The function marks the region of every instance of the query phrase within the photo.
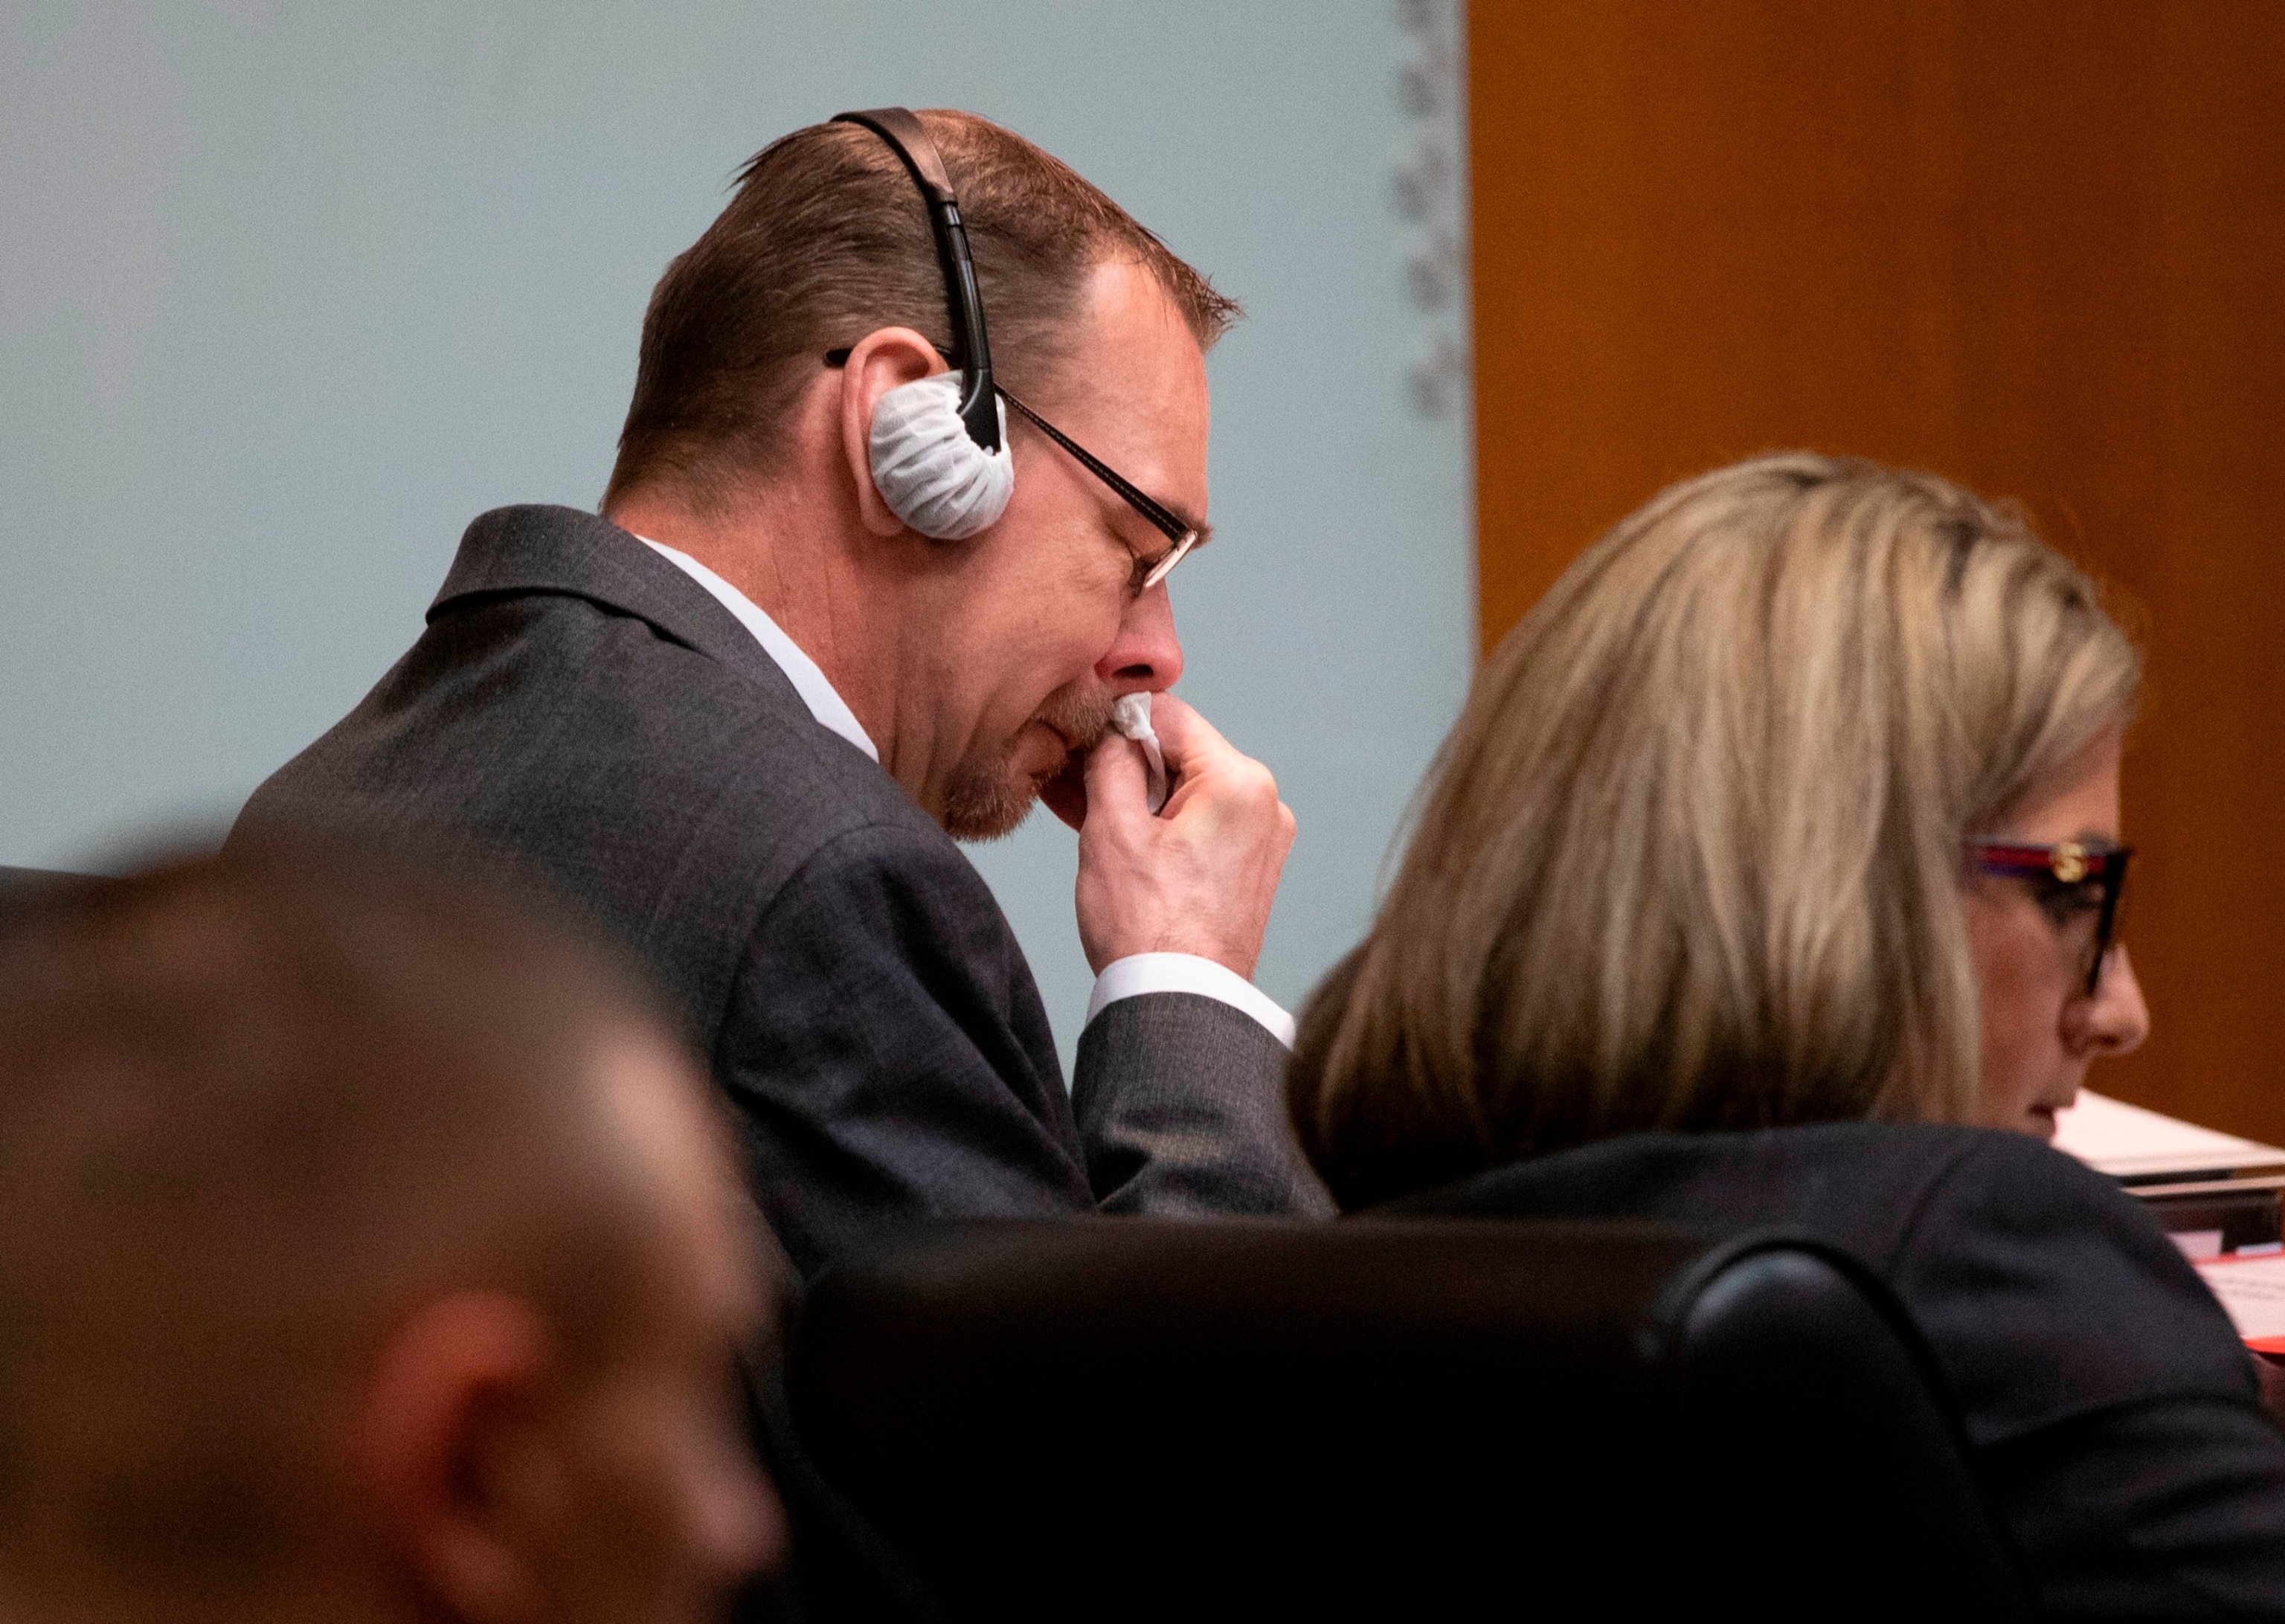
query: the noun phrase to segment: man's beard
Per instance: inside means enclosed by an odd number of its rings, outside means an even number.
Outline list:
[[[1025,820],[1037,801],[1043,784],[1057,774],[1038,778],[1020,771],[1013,762],[1021,735],[1008,741],[989,761],[961,764],[946,786],[943,826],[955,840],[986,843],[1010,835]],[[1073,770],[1109,728],[1114,696],[1104,688],[1073,684],[1055,692],[1031,720],[1046,724],[1072,745],[1064,770]]]

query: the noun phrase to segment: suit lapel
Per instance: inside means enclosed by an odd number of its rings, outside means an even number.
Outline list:
[[[469,600],[530,594],[577,596],[645,620],[663,635],[750,678],[783,706],[806,718],[809,710],[784,673],[736,617],[695,582],[633,536],[595,514],[566,506],[530,505],[499,508],[479,516],[465,533],[453,563],[426,616],[432,623]]]

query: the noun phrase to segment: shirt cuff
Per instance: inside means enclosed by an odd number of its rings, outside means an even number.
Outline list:
[[[1260,1024],[1290,1051],[1296,1039],[1293,1017],[1252,983],[1223,965],[1198,955],[1177,953],[1148,953],[1127,956],[1110,964],[1096,978],[1085,1018],[1088,1025],[1110,1004],[1128,998],[1158,992],[1187,992],[1210,998],[1242,1011]]]

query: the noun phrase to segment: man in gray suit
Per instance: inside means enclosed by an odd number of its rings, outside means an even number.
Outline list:
[[[1182,670],[1163,577],[1205,531],[1207,392],[1202,357],[1236,308],[1096,189],[1017,136],[968,114],[887,112],[796,131],[753,160],[725,213],[663,278],[645,321],[637,386],[603,510],[503,508],[473,523],[417,643],[347,718],[255,793],[240,829],[344,825],[389,836],[444,835],[507,852],[551,878],[654,966],[742,1119],[756,1194],[805,1277],[869,1233],[930,1214],[1325,1212],[1330,1204],[1292,1146],[1280,1087],[1291,1021],[1249,983],[1293,823],[1268,773],[1166,691]],[[1082,941],[1098,979],[1068,1094],[1033,976],[983,880],[953,843],[1009,832],[1041,796],[1080,830],[1076,900]],[[1150,811],[1143,753],[1106,731],[1114,699],[1146,693],[1175,789],[1160,816]],[[929,377],[970,396],[946,442],[897,416]],[[1004,512],[973,509],[993,479]]]

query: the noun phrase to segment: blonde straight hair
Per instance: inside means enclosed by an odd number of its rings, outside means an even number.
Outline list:
[[[1629,1131],[1741,1128],[1852,1118],[1967,1121],[1978,1089],[1980,1019],[1960,903],[1963,843],[2130,715],[2140,687],[2140,659],[2081,572],[2031,535],[2020,517],[1936,477],[1798,452],[1733,465],[1665,490],[1578,560],[1488,661],[1424,788],[1411,840],[1372,931],[1312,997],[1291,1072],[1290,1107],[1303,1144],[1344,1205],[1352,1207],[1514,1159]]]

